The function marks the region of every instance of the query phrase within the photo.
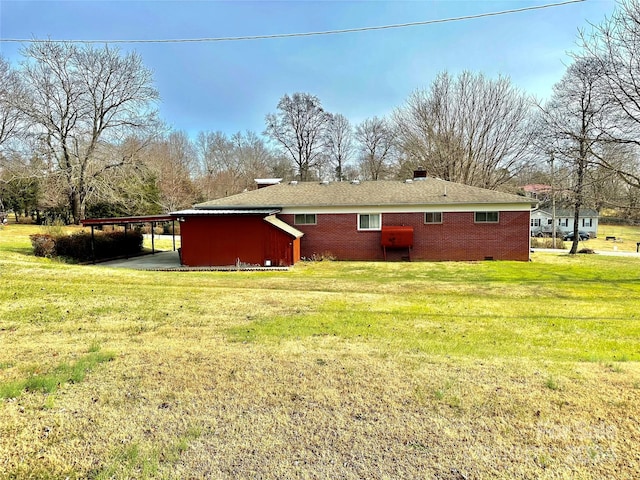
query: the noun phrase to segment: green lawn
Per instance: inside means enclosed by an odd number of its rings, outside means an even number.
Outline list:
[[[640,467],[640,259],[583,255],[575,256],[534,254],[532,262],[416,263],[317,262],[299,264],[289,272],[149,272],[74,265],[32,257],[28,236],[39,228],[11,224],[0,232],[0,478],[437,478],[441,479],[528,478],[634,478]]]

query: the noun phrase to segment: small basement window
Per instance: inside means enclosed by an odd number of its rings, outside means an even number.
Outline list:
[[[358,230],[381,230],[381,214],[358,214]]]
[[[437,224],[442,223],[442,212],[426,212],[425,215],[425,224]]]
[[[499,212],[475,212],[475,223],[499,223]]]
[[[316,214],[295,214],[294,217],[294,224],[297,225],[314,225],[317,223]]]

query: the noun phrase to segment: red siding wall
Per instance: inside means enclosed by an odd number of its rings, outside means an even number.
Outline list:
[[[186,217],[180,226],[181,230],[181,250],[182,264],[190,266],[217,266],[234,265],[239,258],[242,263],[264,265],[266,260],[270,260],[272,265],[277,266],[281,265],[286,266],[291,265],[300,259],[300,240],[296,239],[279,229],[264,221],[262,216],[241,215],[243,216],[196,216]]]
[[[382,213],[382,223],[386,226],[414,226],[414,246],[411,252],[411,260],[460,261],[470,261],[487,259],[529,261],[529,211],[509,212],[500,211],[499,216],[499,223],[474,223],[474,212],[443,213],[443,224],[424,224],[424,213]],[[281,219],[305,233],[301,240],[301,256],[310,257],[315,254],[330,254],[341,260],[383,260],[380,231],[357,231],[357,214],[317,214],[317,225],[294,225],[293,215],[278,215]],[[407,255],[407,250],[387,250],[387,260],[396,260]]]

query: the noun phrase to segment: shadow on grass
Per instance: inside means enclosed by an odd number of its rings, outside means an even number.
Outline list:
[[[625,317],[587,316],[560,318],[552,316],[516,317],[507,315],[483,314],[454,315],[447,313],[425,313],[377,312],[373,315],[367,312],[324,312],[320,313],[259,319],[244,325],[226,329],[227,339],[232,342],[253,343],[295,341],[323,337],[331,337],[348,342],[361,342],[381,346],[384,350],[439,355],[450,355],[477,358],[544,358],[568,361],[583,361],[587,358],[596,358],[600,361],[639,360],[640,354],[636,349],[636,330],[632,325],[622,337],[613,340],[613,332],[618,331]]]
[[[11,246],[9,247],[4,247],[0,248],[0,251],[24,255],[26,256],[35,257],[32,247],[19,247]]]

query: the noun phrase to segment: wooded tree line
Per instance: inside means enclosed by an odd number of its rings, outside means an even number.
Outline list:
[[[507,77],[489,78],[480,73],[439,74],[428,88],[418,89],[386,118],[372,117],[353,125],[343,114],[326,112],[319,98],[309,93],[284,94],[273,112],[266,115],[264,132],[240,132],[230,135],[217,131],[200,131],[193,139],[184,132],[169,130],[160,119],[156,108],[160,98],[151,74],[138,55],[109,47],[36,41],[23,48],[23,65],[15,69],[0,57],[0,209],[79,222],[83,217],[161,213],[188,207],[197,202],[238,193],[254,187],[253,178],[276,177],[288,180],[373,180],[410,178],[414,169],[424,167],[428,175],[481,187],[518,193],[519,186],[530,183],[551,184],[571,206],[614,210],[621,216],[640,219],[640,0],[623,0],[609,19],[579,35],[580,47],[548,102],[541,102],[515,87]]]

